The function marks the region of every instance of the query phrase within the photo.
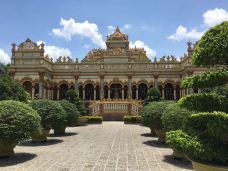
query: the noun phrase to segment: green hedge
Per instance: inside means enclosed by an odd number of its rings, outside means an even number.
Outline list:
[[[40,131],[40,121],[41,119],[37,112],[27,105],[21,102],[10,100],[6,100],[4,101],[0,101],[0,142],[7,143],[17,143],[24,140],[29,138],[36,132]]]
[[[102,117],[98,116],[88,116],[87,121],[87,123],[102,123],[103,120]]]
[[[227,112],[228,112],[228,100],[224,96],[213,93],[199,93],[195,94],[191,94],[181,98],[178,102],[180,106],[187,109],[191,111],[202,112],[222,111]]]
[[[141,116],[124,116],[123,120],[125,121],[123,122],[127,124],[130,123],[128,124],[133,123],[141,123],[141,118],[142,120]]]
[[[166,141],[171,147],[176,149],[186,154],[190,159],[197,160],[204,162],[208,162],[214,164],[218,164],[227,165],[228,161],[228,143],[226,138],[228,135],[228,114],[221,112],[203,113],[199,113],[191,115],[190,119],[188,121],[184,130],[171,131],[166,134]]]
[[[60,125],[66,124],[66,121],[67,115],[65,111],[61,105],[57,101],[47,100],[33,100],[31,106],[32,104],[32,108],[37,111],[41,118],[41,124],[44,129],[49,129],[54,127]]]

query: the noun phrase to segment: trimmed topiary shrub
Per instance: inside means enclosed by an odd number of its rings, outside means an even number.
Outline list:
[[[198,113],[192,115],[187,123],[184,131],[176,130],[178,131],[172,131],[167,133],[166,141],[170,146],[175,148],[183,152],[191,159],[195,161],[199,161],[209,163],[221,165],[227,165],[228,161],[228,148],[226,139],[228,132],[228,114],[221,112],[203,113]]]
[[[137,123],[141,123],[141,116],[124,116],[124,118],[123,119],[125,124]]]
[[[10,100],[6,100],[4,101],[0,101],[0,156],[10,156],[14,154],[13,150],[17,143],[24,140],[29,139],[35,132],[39,132],[40,130],[40,121],[41,119],[37,112],[27,105],[21,102]]]
[[[43,99],[44,100],[33,100],[32,103],[32,108],[37,111],[41,118],[41,123],[42,127],[46,129],[50,129],[55,127],[59,125],[65,125],[66,123],[66,118],[67,116],[65,111],[59,103],[55,101]]]
[[[152,102],[142,108],[144,109],[141,110],[142,124],[152,129],[162,129],[162,122],[161,118],[167,106],[173,103],[174,102],[166,102],[163,101],[159,102]]]
[[[184,128],[184,126],[186,122],[189,118],[191,116],[191,112],[185,109],[180,107],[177,103],[173,103],[175,104],[171,104],[168,106],[167,107],[162,116],[161,115],[162,124],[166,132],[167,131],[176,130]]]
[[[78,110],[76,105],[66,100],[61,100],[59,101],[58,101],[65,111],[67,115],[66,120],[66,124],[67,126],[71,126],[75,125],[75,120],[76,122],[79,116],[80,116],[80,112]]]
[[[87,121],[87,123],[96,123],[101,124],[103,120],[102,117],[98,116],[88,116]]]
[[[222,111],[227,112],[227,100],[224,96],[213,93],[199,93],[195,94],[191,94],[181,98],[178,102],[180,106],[187,109],[191,111],[202,112],[203,112]]]
[[[32,134],[40,129],[40,121],[41,119],[37,112],[27,105],[21,102],[10,100],[6,100],[4,101],[0,101],[0,142],[11,143],[16,143],[27,139],[31,137]]]

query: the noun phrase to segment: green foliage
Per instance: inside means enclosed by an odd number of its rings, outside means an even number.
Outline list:
[[[0,101],[0,142],[7,143],[16,143],[20,141],[22,141],[29,138],[33,135],[33,133],[40,131],[40,121],[41,119],[37,112],[27,105],[21,102],[10,100],[3,100],[5,101]]]
[[[74,104],[78,107],[77,108],[81,115],[85,115],[86,114],[86,110],[85,109],[82,105],[78,96],[78,94],[76,90],[70,89],[66,92],[66,94],[65,99],[69,101],[69,102]]]
[[[156,88],[150,88],[147,94],[148,96],[149,97],[145,99],[144,105],[146,105],[150,102],[162,100],[161,99],[160,91]]]
[[[2,75],[0,78],[0,100],[15,100],[25,102],[27,102],[28,98],[28,94],[27,93],[21,85],[13,80],[10,76],[6,75]]]
[[[180,107],[177,103],[173,104],[172,104],[168,106],[167,105],[166,111],[165,109],[164,113],[161,118],[162,120],[162,124],[165,130],[168,131],[182,129],[184,126],[186,122],[189,118],[191,116],[191,112],[185,109]]]
[[[87,123],[102,123],[103,120],[102,117],[98,116],[88,116],[87,119]]]
[[[46,100],[45,99],[41,100],[33,100],[31,106],[32,104],[32,108],[36,110],[40,116],[41,118],[41,124],[43,128],[48,129],[53,128],[58,125],[62,125],[66,124],[66,121],[67,115],[65,111],[62,106],[58,102],[50,100]]]
[[[193,52],[192,61],[193,59],[193,64],[200,66],[213,66],[219,64],[223,64],[228,65],[228,21],[225,21],[218,25],[217,25],[209,30],[205,33],[197,44]]]
[[[123,121],[124,119],[124,123],[141,123],[141,118],[142,120],[141,116],[124,116]]]
[[[191,111],[202,112],[203,112],[222,111],[227,112],[228,108],[227,110],[228,105],[227,100],[224,96],[213,93],[200,93],[196,94],[191,94],[181,98],[178,102],[180,106],[187,109]]]
[[[211,71],[198,75],[194,75],[196,76],[186,78],[182,81],[181,86],[184,88],[191,88],[189,87],[196,88],[202,88],[213,87],[226,84],[228,81],[228,68],[225,68],[225,69],[213,71]]]
[[[80,114],[78,110],[76,105],[66,100],[62,100],[58,101],[65,111],[67,115],[66,119],[67,121],[67,125],[69,126],[73,125],[78,118]]]
[[[144,125],[152,129],[160,129],[162,128],[162,124],[161,117],[163,114],[167,106],[173,103],[174,102],[167,102],[161,101],[159,102],[152,102],[142,108],[141,113],[142,121],[143,125]]]
[[[228,132],[228,114],[222,112],[204,113],[206,112],[202,113],[192,114],[186,125],[184,131],[179,130],[175,131],[171,131],[166,134],[166,141],[171,147],[176,149],[186,154],[190,158],[194,160],[198,160],[215,164],[227,165],[228,161],[228,148],[226,139]]]

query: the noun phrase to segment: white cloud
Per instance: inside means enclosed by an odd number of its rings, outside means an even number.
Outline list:
[[[206,11],[203,15],[204,24],[209,27],[212,27],[224,21],[228,21],[228,12],[226,10],[222,9],[215,8],[214,10],[210,10]]]
[[[71,51],[67,48],[61,48],[56,46],[50,45],[46,45],[45,43],[44,41],[38,41],[37,44],[39,45],[43,42],[45,45],[44,47],[45,51],[45,55],[49,55],[49,57],[53,58],[54,61],[60,57],[61,56],[67,56],[72,57]]]
[[[10,57],[6,52],[5,53],[3,49],[0,49],[0,63],[7,64],[9,64],[11,61]]]
[[[71,40],[72,36],[78,35],[84,37],[88,38],[95,44],[103,48],[105,47],[105,43],[102,38],[102,36],[99,32],[98,26],[94,23],[90,23],[87,21],[81,22],[77,22],[72,18],[68,19],[70,20],[64,20],[62,17],[60,23],[61,28],[58,28],[52,29],[52,33],[56,36],[65,38],[67,40]]]
[[[150,48],[150,47],[140,40],[138,40],[134,42],[130,42],[129,46],[131,47],[129,48],[136,48],[134,47],[140,48],[144,48],[144,49],[146,52],[148,57],[151,58],[156,56],[156,51]]]
[[[200,39],[204,32],[205,31],[200,32],[195,29],[194,29],[187,31],[189,30],[185,27],[181,25],[175,30],[177,31],[173,34],[167,37],[168,39],[173,40],[180,41],[186,39],[194,39],[196,40]]]
[[[123,29],[128,30],[133,26],[129,24],[125,24],[123,27]]]

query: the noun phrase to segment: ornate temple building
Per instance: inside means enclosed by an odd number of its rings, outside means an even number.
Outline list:
[[[184,77],[204,72],[207,69],[192,66],[192,55],[193,47],[192,43],[188,42],[187,53],[178,60],[173,56],[164,56],[159,59],[149,60],[143,48],[129,48],[129,43],[128,36],[122,33],[117,26],[117,28],[114,33],[108,36],[106,42],[107,49],[92,49],[80,63],[77,58],[75,61],[69,57],[59,57],[55,62],[48,55],[44,55],[44,44],[39,45],[28,39],[19,45],[12,44],[12,58],[10,72],[16,81],[21,83],[30,94],[32,98],[44,98],[57,100],[64,98],[65,92],[69,89],[74,89],[78,90],[79,95],[86,107],[91,104],[95,105],[91,112],[94,113],[101,110],[95,103],[100,103],[106,99],[107,103],[113,102],[109,105],[103,106],[102,110],[106,109],[115,110],[115,106],[109,106],[115,103],[126,102],[127,106],[120,106],[123,110],[128,108],[130,104],[132,105],[131,109],[137,113],[139,104],[136,100],[144,100],[147,96],[148,89],[152,87],[157,87],[160,91],[161,95],[163,99],[172,100],[177,99],[189,93],[187,89],[181,89],[180,82]],[[133,106],[134,101],[135,109]]]

